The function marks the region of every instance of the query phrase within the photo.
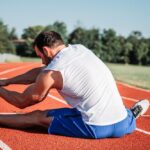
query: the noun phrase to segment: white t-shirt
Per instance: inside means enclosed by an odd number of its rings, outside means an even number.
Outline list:
[[[70,45],[66,48],[62,49],[54,58],[50,64],[44,70],[51,70],[60,71],[62,75],[63,81],[63,89],[58,92],[63,96],[67,103],[73,107],[78,109],[81,113],[84,121],[88,124],[97,125],[110,125],[118,122],[124,119],[127,115],[125,107],[120,96],[114,79],[110,71],[107,67],[93,52],[82,45],[78,44],[74,45]]]

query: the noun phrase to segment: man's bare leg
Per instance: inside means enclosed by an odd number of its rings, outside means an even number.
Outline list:
[[[29,112],[31,113],[21,114],[0,114],[0,126],[12,128],[22,129],[34,126],[40,126],[48,128],[52,120],[52,118],[51,117],[47,117],[48,110],[44,111],[42,111],[36,110],[38,111]]]

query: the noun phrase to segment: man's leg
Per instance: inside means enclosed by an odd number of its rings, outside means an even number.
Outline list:
[[[17,128],[22,129],[34,126],[40,126],[48,128],[52,120],[52,117],[47,117],[48,110],[44,111],[36,110],[38,111],[29,112],[31,113],[21,114],[1,114],[0,117],[0,126],[8,127],[13,128]]]

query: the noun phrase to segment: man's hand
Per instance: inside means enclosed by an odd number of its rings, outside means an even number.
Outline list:
[[[5,86],[9,85],[7,80],[3,79],[2,81],[0,78],[0,86]]]

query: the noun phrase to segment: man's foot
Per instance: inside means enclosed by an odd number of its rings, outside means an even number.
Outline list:
[[[140,116],[144,114],[148,109],[150,104],[148,100],[146,99],[142,100],[141,100],[136,103],[135,104],[130,110],[131,110],[133,114],[136,119]]]

